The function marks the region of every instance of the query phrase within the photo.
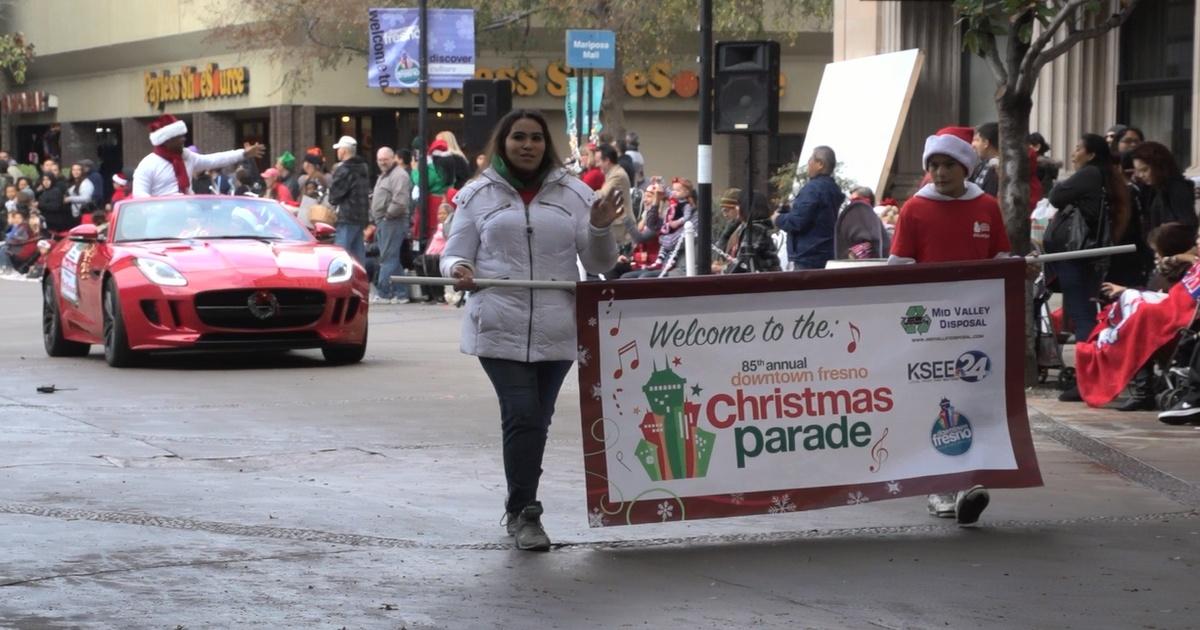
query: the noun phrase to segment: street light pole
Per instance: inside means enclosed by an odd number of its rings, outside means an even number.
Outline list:
[[[696,252],[697,272],[701,274],[711,274],[712,218],[712,89],[711,81],[712,67],[711,53],[713,48],[712,35],[712,0],[700,0],[701,6],[699,72],[699,140],[697,154],[697,227],[698,235]]]
[[[419,243],[420,251],[424,250],[424,241],[427,236],[426,218],[429,195],[429,172],[426,163],[428,104],[428,87],[429,83],[428,66],[428,0],[419,0],[419,62],[420,66],[418,102],[418,145],[417,152],[420,180],[418,206],[415,216],[417,220],[417,238],[414,244]]]

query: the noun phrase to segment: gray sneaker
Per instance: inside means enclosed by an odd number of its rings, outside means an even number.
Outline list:
[[[515,536],[517,529],[518,514],[506,511],[501,520],[501,524],[506,527],[507,535],[511,537]]]
[[[516,548],[520,550],[535,551],[549,551],[551,543],[539,520],[543,513],[543,508],[540,502],[535,501],[526,506],[517,516],[514,535]]]
[[[954,518],[956,505],[956,493],[950,493],[948,494],[932,494],[928,495],[928,510],[930,515],[940,518]]]
[[[980,516],[991,500],[987,490],[981,485],[976,485],[969,489],[958,493],[955,512],[958,525],[963,526],[968,526],[976,524]]]

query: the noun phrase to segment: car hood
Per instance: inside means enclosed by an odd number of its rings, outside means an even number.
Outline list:
[[[126,253],[135,257],[144,257],[162,260],[183,274],[228,271],[306,276],[316,274],[324,276],[332,259],[344,250],[333,246],[305,242],[265,241],[249,239],[212,240],[194,239],[195,240],[161,241],[122,245]]]

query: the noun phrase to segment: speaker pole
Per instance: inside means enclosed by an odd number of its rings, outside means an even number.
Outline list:
[[[580,158],[580,163],[582,163],[582,154],[584,149],[583,114],[583,71],[578,68],[573,68],[573,73],[576,80],[576,105],[575,109],[576,119],[576,130],[577,148]]]
[[[712,60],[712,0],[700,0],[701,7],[699,73],[699,140],[697,154],[697,167],[698,239],[696,255],[698,274],[711,274],[712,222]]]
[[[594,70],[589,68],[586,73],[586,81],[585,108],[586,114],[585,119],[585,128],[586,140],[590,141],[592,133],[594,130],[591,123],[593,98],[592,90],[593,86],[593,80]]]
[[[420,66],[418,104],[418,168],[421,173],[419,191],[418,208],[415,214],[417,221],[417,234],[421,252],[425,249],[427,208],[429,197],[429,179],[426,160],[428,109],[428,0],[419,0],[419,62]]]

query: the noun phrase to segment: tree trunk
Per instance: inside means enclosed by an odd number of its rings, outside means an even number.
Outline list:
[[[614,69],[606,73],[604,92],[602,106],[603,122],[606,131],[611,134],[613,138],[619,139],[624,137],[625,129],[625,113],[624,109],[626,97],[623,75],[623,63],[619,50],[615,57]]]
[[[999,200],[1013,254],[1027,255],[1031,249],[1030,236],[1031,192],[1030,188],[1031,166],[1027,141],[1032,100],[1028,94],[1002,92],[997,101],[1000,149]],[[1036,384],[1038,372],[1032,283],[1027,281],[1023,297],[1026,305],[1025,314],[1025,381],[1027,386]]]

